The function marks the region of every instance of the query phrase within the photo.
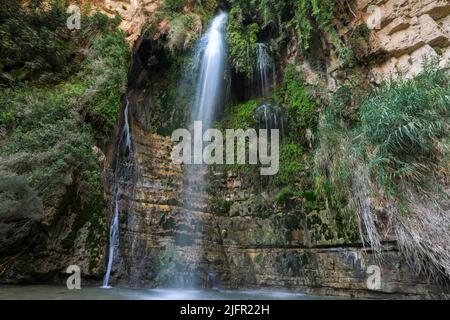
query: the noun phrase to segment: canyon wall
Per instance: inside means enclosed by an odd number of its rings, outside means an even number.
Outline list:
[[[119,14],[123,20],[121,25],[131,43],[135,43],[135,56],[131,74],[133,87],[130,99],[135,171],[135,186],[124,195],[121,207],[121,236],[119,253],[113,268],[113,283],[135,286],[154,286],[171,284],[174,277],[182,277],[186,285],[197,279],[197,285],[208,287],[217,285],[230,288],[284,288],[318,294],[339,295],[369,298],[440,298],[441,288],[411,271],[395,245],[395,237],[386,235],[382,253],[376,254],[353,238],[349,238],[339,232],[333,217],[325,211],[292,209],[275,204],[275,194],[246,185],[236,172],[213,168],[208,175],[210,182],[205,203],[199,200],[201,190],[187,186],[182,167],[171,163],[170,153],[172,146],[168,133],[173,116],[163,116],[165,132],[161,133],[155,121],[165,111],[154,83],[161,74],[156,68],[167,68],[149,44],[141,42],[141,30],[161,4],[157,1],[133,1],[124,8],[121,1],[105,1],[108,14]],[[442,66],[449,61],[450,7],[447,1],[360,1],[354,3],[349,25],[367,23],[371,28],[369,58],[375,57],[373,61],[368,61],[370,80],[376,83],[400,75],[411,77],[421,72],[424,57],[435,58]],[[380,268],[380,287],[371,287],[367,284],[374,271],[367,267],[376,265]],[[168,31],[167,22],[159,21],[155,41]],[[348,28],[339,28],[341,36],[347,36]],[[144,47],[152,53],[142,54]]]
[[[189,279],[195,275],[197,285],[205,287],[218,286],[224,288],[284,289],[322,295],[349,296],[359,298],[441,298],[441,288],[412,272],[396,248],[394,241],[386,242],[381,253],[377,255],[357,241],[350,241],[332,234],[337,228],[327,213],[314,211],[302,214],[277,207],[273,201],[273,195],[241,185],[241,180],[233,172],[213,171],[211,189],[216,195],[208,195],[208,206],[198,200],[200,191],[187,187],[182,168],[171,163],[170,152],[173,145],[169,138],[152,133],[146,133],[136,120],[133,126],[137,180],[133,192],[124,197],[131,201],[122,209],[120,254],[113,268],[113,283],[138,287],[168,285],[175,278]],[[369,283],[374,272],[370,267],[377,266],[380,271],[380,286],[373,287]],[[186,280],[184,284],[193,284]]]
[[[167,83],[162,81],[173,65],[158,44],[161,38],[168,38],[169,22],[155,16],[163,2],[159,0],[138,0],[124,1],[95,1],[93,7],[100,8],[109,15],[121,15],[121,26],[134,49],[133,63],[130,69],[129,86],[130,115],[134,164],[133,180],[121,182],[126,190],[120,200],[120,241],[118,253],[113,265],[112,284],[146,287],[171,284],[174,277],[184,278],[186,283],[198,278],[198,285],[206,287],[217,286],[228,288],[279,288],[318,294],[350,296],[362,298],[442,298],[442,289],[412,272],[396,246],[392,235],[386,235],[382,252],[376,254],[358,240],[342,230],[325,210],[276,204],[274,192],[259,189],[242,181],[241,176],[232,170],[213,168],[208,171],[209,183],[205,202],[199,200],[201,191],[195,186],[188,186],[181,166],[173,164],[170,155],[173,145],[170,139],[170,133],[186,115],[184,106],[163,104],[169,86],[178,86],[177,72]],[[376,24],[370,35],[370,54],[367,63],[371,81],[377,83],[400,74],[411,77],[421,71],[423,57],[435,58],[442,66],[450,60],[450,5],[448,1],[416,0],[356,0],[351,3],[348,25]],[[63,249],[62,242],[71,232],[76,214],[76,208],[65,208],[70,214],[58,223],[58,230],[44,246],[37,248],[13,266],[3,278],[8,282],[57,281],[65,277],[65,268],[71,264],[80,264],[84,278],[98,284],[103,274],[107,253],[105,232],[113,210],[111,200],[103,218],[98,224],[99,236],[88,242],[90,225],[86,224],[77,231],[73,241],[73,251]],[[106,152],[104,179],[108,200],[113,198],[112,171],[116,141],[112,141],[110,148]],[[375,271],[368,267],[376,265],[380,271],[380,287],[367,285]],[[157,26],[151,37],[145,37],[146,26],[152,24]],[[350,28],[342,26],[338,31],[343,36],[348,36]],[[201,33],[203,27],[201,21],[196,20],[197,32]]]
[[[424,60],[427,59],[443,67],[449,63],[450,59],[450,3],[445,0],[387,0],[383,1],[357,0],[356,7],[360,15],[358,18],[366,22],[372,30],[371,36],[372,54],[384,57],[371,67],[372,80],[379,83],[383,80],[400,75],[410,78],[421,72]]]

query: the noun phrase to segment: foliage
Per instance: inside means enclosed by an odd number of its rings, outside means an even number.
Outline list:
[[[310,98],[310,88],[309,88],[303,84],[303,80],[295,69],[295,65],[289,65],[285,68],[283,83],[281,87],[282,104],[287,105],[288,127],[288,133],[291,137],[305,141],[302,137],[305,137],[305,131],[308,129],[314,129],[317,123],[317,103]]]
[[[256,58],[256,47],[255,45],[260,37],[261,33],[270,32],[275,40],[276,35],[281,35],[284,23],[283,19],[284,11],[287,11],[288,4],[283,1],[259,0],[229,0],[230,9],[227,27],[227,37],[230,61],[233,70],[244,75],[250,79],[254,71]],[[276,46],[276,41],[274,40],[269,43],[271,47]]]
[[[291,142],[283,142],[280,147],[280,162],[279,169],[278,173],[274,176],[273,181],[274,184],[282,186],[294,186],[299,180],[300,174],[303,170],[302,160],[303,150],[297,143]]]
[[[180,51],[188,50],[193,48],[197,40],[201,35],[203,29],[211,19],[213,14],[217,7],[217,0],[200,0],[187,2],[184,0],[165,0],[163,11],[155,14],[162,14],[163,19],[168,19],[170,30],[169,28],[168,40],[166,45],[174,55],[180,55]]]
[[[231,107],[231,108],[228,112],[226,117],[221,121],[217,124],[218,128],[223,130],[230,129],[240,129],[244,130],[250,129],[254,129],[256,124],[254,113],[258,105],[256,100],[250,100],[248,101]],[[258,171],[258,166],[247,164],[228,164],[227,167],[238,172],[247,176],[256,176]],[[226,145],[226,134],[224,137],[224,145]],[[246,148],[246,152],[248,151]],[[235,152],[236,155],[236,149]]]
[[[183,9],[185,0],[165,0],[164,4],[167,11],[173,13],[181,13]]]
[[[212,212],[217,215],[221,215],[226,216],[228,215],[231,207],[231,201],[221,198],[213,198],[211,205],[211,212]]]
[[[95,145],[103,145],[114,127],[124,91],[128,64],[128,47],[123,33],[117,29],[119,19],[111,19],[100,13],[82,16],[83,29],[69,32],[65,26],[67,15],[60,7],[65,5],[65,1],[51,1],[47,10],[42,10],[42,1],[32,1],[11,12],[9,6],[1,7],[0,20],[1,28],[13,23],[20,23],[24,30],[3,39],[7,42],[7,50],[18,50],[24,53],[8,57],[7,64],[2,65],[4,71],[14,73],[18,70],[25,70],[27,75],[13,80],[1,80],[5,87],[0,89],[0,134],[2,138],[0,143],[1,169],[25,177],[41,199],[45,208],[53,206],[73,187],[73,197],[69,202],[78,206],[74,229],[64,243],[69,247],[82,225],[101,212],[104,205],[101,178],[102,167],[100,162],[101,152]],[[43,65],[30,70],[27,60],[51,60],[53,55],[58,58],[54,67]],[[34,39],[28,39],[28,33],[34,35]],[[6,59],[2,49],[1,58]]]
[[[169,40],[167,45],[171,51],[175,54],[180,54],[174,51],[178,50],[182,51],[194,46],[195,42],[200,36],[201,28],[197,28],[194,22],[195,16],[191,14],[180,14],[173,17],[170,22]]]
[[[250,100],[240,104],[233,107],[231,111],[226,118],[221,122],[220,126],[224,128],[235,129],[244,129],[253,128],[255,125],[254,112],[257,107],[257,102],[254,100]]]
[[[315,28],[314,23],[318,25],[321,30],[328,31],[332,30],[332,24],[334,5],[334,0],[328,0],[320,1],[318,0],[298,0],[294,19],[295,23],[295,27],[299,39],[304,49],[308,49],[310,45],[310,41],[312,36],[312,32]],[[314,20],[310,19],[314,17]]]
[[[77,66],[71,62],[76,54],[76,49],[70,35],[70,31],[66,28],[60,28],[65,24],[66,18],[65,13],[67,1],[51,1],[48,10],[43,9],[44,1],[40,0],[31,1],[26,10],[22,8],[22,1],[12,0],[5,0],[0,6],[0,84],[9,84],[36,78],[41,81],[55,83],[75,70]]]
[[[293,196],[294,196],[294,192],[292,191],[291,187],[284,187],[276,194],[275,199],[275,201],[277,204],[284,205],[286,206],[290,201]]]
[[[363,99],[359,111],[360,122],[352,120],[345,108],[351,100],[351,87],[335,91],[330,100],[330,104],[321,119],[319,127],[320,145],[315,154],[315,195],[324,201],[328,210],[335,213],[338,230],[350,231],[354,228],[356,215],[360,221],[361,239],[367,240],[377,252],[380,244],[379,228],[373,215],[372,199],[383,190],[388,192],[389,198],[399,205],[396,212],[409,211],[408,205],[411,191],[405,194],[405,188],[429,189],[426,181],[435,181],[434,176],[438,170],[444,170],[449,157],[445,145],[448,138],[449,93],[448,71],[426,68],[422,74],[411,80],[400,79],[384,84],[369,96]],[[398,225],[399,218],[393,218]]]
[[[352,66],[356,63],[363,63],[365,59],[368,55],[370,50],[370,45],[368,41],[370,33],[370,29],[363,23],[355,28],[351,34],[350,38],[348,40],[348,45],[351,49],[353,55],[349,61],[350,66]]]
[[[422,74],[411,80],[400,80],[384,84],[361,104],[361,129],[368,144],[369,160],[370,167],[384,185],[391,185],[403,180],[419,183],[437,166],[443,151],[440,145],[439,141],[448,136],[449,128],[450,104],[450,85],[448,71],[428,68]]]
[[[315,30],[319,30],[327,34],[342,65],[347,65],[352,63],[353,53],[349,47],[345,46],[335,28],[333,24],[335,1],[331,0],[298,0],[296,3],[295,15],[292,22],[297,34],[297,36],[304,50],[310,49],[311,41]]]
[[[84,117],[85,121],[90,122],[95,131],[95,138],[101,142],[110,134],[117,122],[117,116],[122,100],[122,96],[125,91],[125,86],[128,69],[128,61],[129,49],[122,31],[117,30],[113,31],[108,31],[102,36],[92,41],[91,53],[86,64],[85,72],[80,74],[81,80],[86,86],[85,96],[90,101],[83,107]]]
[[[258,23],[252,23],[248,25],[244,25],[244,17],[242,9],[235,7],[230,10],[228,21],[226,37],[227,37],[229,55],[231,64],[235,71],[249,76],[252,74],[254,67],[254,62],[256,58],[255,44],[257,43],[257,35],[259,31]]]
[[[352,164],[356,157],[355,151],[351,145],[348,128],[331,110],[327,110],[320,121],[319,132],[320,145],[316,152],[314,169],[315,183],[315,195],[324,201],[328,210],[343,214],[350,212],[350,206],[349,199],[353,196],[351,187],[353,186],[352,180],[354,169]]]

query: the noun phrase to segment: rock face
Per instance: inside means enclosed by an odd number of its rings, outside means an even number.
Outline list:
[[[200,191],[186,185],[181,167],[171,163],[170,153],[172,146],[170,138],[147,132],[134,119],[133,138],[137,178],[133,192],[129,193],[130,203],[127,209],[122,211],[120,253],[113,269],[113,283],[140,287],[173,284],[172,280],[176,277],[184,279],[196,279],[196,284],[205,287],[217,285],[227,288],[281,288],[317,294],[351,296],[361,298],[438,298],[440,289],[417,276],[410,270],[393,243],[386,242],[383,253],[376,257],[370,249],[364,249],[360,244],[332,238],[328,240],[312,236],[314,232],[323,235],[328,227],[326,218],[314,223],[309,220],[294,222],[288,222],[293,215],[283,209],[275,208],[266,194],[257,194],[251,189],[240,185],[238,177],[220,171],[213,173],[215,181],[210,187],[219,192],[219,196],[206,195],[208,206],[199,201]],[[219,199],[226,199],[221,204],[213,203]],[[320,213],[311,213],[309,217],[316,215],[320,217]]]
[[[306,210],[292,206],[275,204],[274,195],[243,183],[235,172],[218,169],[210,170],[208,190],[202,190],[195,183],[188,186],[181,166],[173,164],[170,155],[173,146],[169,134],[186,115],[185,107],[170,99],[169,86],[179,80],[177,72],[167,82],[163,80],[177,65],[169,62],[162,49],[139,36],[163,4],[162,0],[134,0],[130,1],[106,0],[93,3],[111,16],[118,14],[122,19],[121,27],[126,32],[129,43],[135,43],[135,55],[130,69],[129,84],[130,121],[132,135],[134,176],[128,181],[120,181],[124,191],[120,201],[120,240],[118,252],[114,259],[111,283],[142,287],[176,284],[196,284],[203,287],[219,286],[229,288],[281,288],[318,294],[353,296],[363,298],[438,298],[442,290],[413,273],[408,266],[388,236],[381,252],[377,256],[346,232],[341,232],[327,212],[318,209]],[[371,67],[374,82],[378,82],[400,72],[409,77],[420,72],[422,60],[425,56],[438,59],[442,65],[450,60],[450,5],[448,1],[416,0],[356,0],[355,24],[364,21],[370,25],[376,24],[371,35],[371,56],[382,57]],[[102,217],[94,228],[99,234],[91,235],[92,222],[88,222],[72,236],[77,215],[76,207],[65,207],[63,200],[59,213],[55,213],[52,228],[43,231],[52,235],[43,241],[43,246],[34,248],[19,262],[0,261],[0,274],[7,268],[7,274],[2,274],[2,281],[50,281],[70,264],[79,264],[86,279],[94,279],[97,284],[103,275],[107,250],[106,231],[113,210],[111,202],[107,211],[108,219]],[[104,172],[109,199],[113,198],[112,172]],[[159,21],[155,38],[168,31],[167,21]],[[105,168],[113,167],[114,160],[112,147],[106,158]],[[65,250],[63,244],[66,239],[73,241],[73,250]],[[201,33],[201,21],[196,29]]]
[[[159,112],[161,103],[154,80],[161,80],[158,69],[164,70],[170,66],[149,65],[141,62],[153,55],[136,47],[134,62],[132,78],[140,80],[133,82],[128,98],[129,102],[135,176],[132,181],[123,181],[125,193],[122,198],[120,214],[120,240],[119,251],[114,262],[111,283],[141,287],[149,287],[169,285],[194,284],[204,287],[219,286],[227,288],[281,288],[318,294],[352,296],[362,298],[437,298],[442,290],[412,273],[388,236],[383,251],[378,255],[365,248],[348,233],[341,232],[328,212],[317,210],[301,210],[302,206],[276,204],[272,193],[256,188],[254,184],[245,183],[237,173],[220,168],[211,168],[207,173],[209,183],[205,190],[200,189],[199,185],[186,183],[184,168],[173,163],[170,155],[173,144],[167,135],[156,133],[158,129],[151,125],[150,114]],[[169,128],[172,120],[168,118],[165,124]],[[148,48],[145,42],[141,42],[142,48]]]
[[[316,210],[307,211],[285,205],[275,204],[274,194],[244,184],[236,173],[220,169],[210,170],[208,190],[202,190],[195,183],[188,186],[181,166],[172,163],[170,153],[173,146],[168,135],[177,117],[186,116],[182,105],[167,106],[174,110],[171,114],[162,103],[160,83],[164,70],[171,70],[172,65],[148,43],[137,41],[130,77],[130,105],[135,174],[132,188],[127,188],[121,205],[120,248],[113,267],[112,282],[141,287],[180,284],[194,284],[205,287],[218,286],[229,288],[282,288],[318,294],[351,296],[363,298],[438,298],[443,290],[413,273],[398,251],[391,236],[386,236],[382,252],[376,254],[353,238],[353,232],[341,231],[326,211]],[[379,29],[374,29],[371,36],[372,56],[384,57],[372,67],[373,80],[378,82],[400,71],[408,77],[419,73],[424,56],[437,57],[443,64],[448,57],[449,36],[448,21],[450,6],[447,1],[357,1],[358,15],[370,23],[373,15],[365,14],[373,4],[380,8]],[[130,31],[131,42],[139,32]],[[112,1],[116,11],[121,12],[116,1]],[[134,30],[129,23],[122,26],[128,30]]]
[[[442,66],[448,65],[450,61],[450,3],[445,0],[357,0],[358,18],[366,22],[372,30],[372,55],[382,55],[386,58],[372,67],[373,81],[378,83],[385,79],[402,75],[407,78],[413,77],[421,72],[424,60],[435,60]]]
[[[130,43],[134,43],[140,35],[143,29],[149,21],[149,19],[162,5],[163,1],[159,0],[132,0],[125,4],[121,1],[105,0],[105,9],[115,14],[119,14],[122,19],[120,26],[127,34],[127,38]]]

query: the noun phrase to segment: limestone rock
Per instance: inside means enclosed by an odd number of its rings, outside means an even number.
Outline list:
[[[437,59],[439,64],[444,67],[448,61],[447,50],[450,45],[450,2],[446,0],[358,0],[356,4],[360,17],[372,30],[371,38],[372,52],[374,56],[382,54],[387,58],[372,67],[373,81],[379,83],[383,80],[393,78],[400,74],[411,78],[422,70],[422,63],[425,56]]]

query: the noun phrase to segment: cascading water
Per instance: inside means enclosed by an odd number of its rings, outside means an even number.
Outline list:
[[[255,118],[257,122],[259,129],[266,129],[270,131],[272,129],[279,129],[281,138],[284,134],[284,130],[285,124],[284,126],[285,118],[284,111],[281,107],[264,103],[258,107],[255,111]]]
[[[275,67],[273,62],[270,56],[267,51],[267,46],[263,43],[256,43],[255,48],[256,46],[257,64],[256,69],[258,76],[259,95],[264,98],[265,98],[271,86],[274,81],[275,75]]]
[[[109,245],[107,269],[103,281],[103,288],[109,288],[109,281],[114,260],[114,256],[119,246],[119,214],[120,208],[121,186],[130,176],[130,170],[132,162],[132,149],[131,134],[128,115],[129,115],[129,101],[127,96],[126,101],[126,105],[124,111],[124,123],[119,140],[116,158],[116,165],[114,175],[115,182],[114,183],[114,193],[113,197],[114,209],[113,215],[110,226],[109,235]]]
[[[226,49],[224,33],[227,16],[226,12],[222,12],[213,19],[209,28],[205,35],[200,41],[196,54],[199,58],[200,67],[198,80],[197,84],[196,99],[192,114],[192,120],[197,121],[202,121],[203,129],[209,129],[217,114],[218,108],[221,104],[221,99],[224,89],[224,76],[226,56]]]
[[[224,76],[226,60],[225,27],[228,15],[224,12],[220,12],[212,21],[206,33],[200,40],[196,48],[194,57],[195,67],[197,71],[196,92],[195,102],[191,112],[191,129],[193,124],[201,122],[203,131],[211,128],[223,101],[223,97],[226,91]],[[193,230],[188,238],[185,231],[181,231],[176,241],[180,247],[189,249],[184,249],[184,261],[178,263],[177,277],[173,281],[172,285],[178,287],[196,286],[199,280],[195,278],[199,268],[200,235],[202,231],[201,218],[188,210],[199,211],[204,210],[204,202],[205,168],[202,163],[195,160],[204,150],[194,150],[194,164],[185,166],[186,189],[190,191],[185,193],[184,203],[187,208],[182,219],[191,225]],[[194,135],[194,140],[202,139],[202,135],[198,136]]]
[[[268,93],[273,83],[275,83],[275,66],[272,59],[268,53],[266,44],[262,43],[256,43],[257,62],[256,69],[258,76],[258,84],[259,94],[265,101]],[[255,116],[259,129],[279,129],[282,137],[284,133],[284,123],[285,119],[284,114],[284,110],[278,106],[272,105],[264,101],[255,111]]]

